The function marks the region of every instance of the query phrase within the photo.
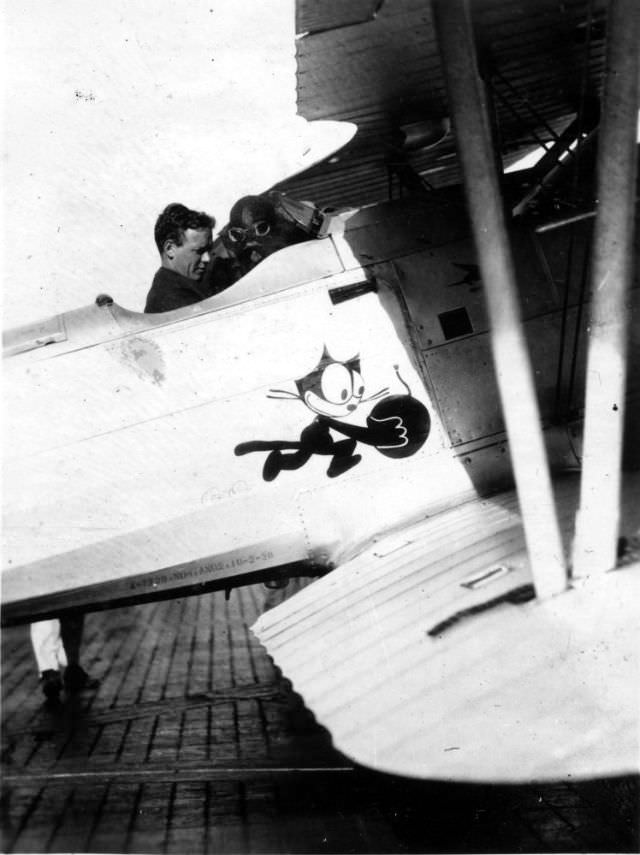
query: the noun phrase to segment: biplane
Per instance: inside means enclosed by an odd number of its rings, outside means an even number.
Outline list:
[[[279,186],[294,212],[308,212],[309,239],[271,254],[230,288],[200,303],[156,316],[134,312],[102,294],[93,305],[5,332],[5,408],[3,620],[4,624],[292,577],[322,577],[262,616],[254,631],[343,753],[372,768],[416,777],[508,781],[637,771],[638,533],[640,529],[637,428],[640,409],[640,291],[635,273],[637,25],[629,2],[523,4],[513,11],[492,2],[402,3],[298,4],[300,101],[311,119],[356,121],[363,131],[327,161]],[[502,168],[534,138],[543,139],[545,152],[534,168],[509,175]],[[398,115],[397,79],[415,95],[426,75],[430,98],[412,99]],[[319,57],[332,68],[332,86],[316,89]],[[514,105],[509,72],[529,87]],[[530,129],[513,115],[525,102]],[[400,62],[406,39],[405,70],[395,76],[393,61]],[[373,143],[387,137],[383,157]]]

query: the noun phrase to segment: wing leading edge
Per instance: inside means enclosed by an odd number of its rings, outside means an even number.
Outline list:
[[[638,692],[636,685],[640,631],[635,607],[640,591],[640,564],[628,564],[602,577],[573,580],[571,590],[541,603],[532,599],[531,580],[516,497],[514,492],[475,501],[425,520],[404,532],[380,539],[364,552],[260,618],[253,630],[320,722],[331,731],[335,746],[357,763],[388,773],[431,779],[514,782],[636,772],[638,768]],[[555,485],[555,497],[565,541],[570,537],[577,498],[577,479],[567,477]],[[640,532],[640,477],[626,483],[627,508],[637,508],[626,533]]]

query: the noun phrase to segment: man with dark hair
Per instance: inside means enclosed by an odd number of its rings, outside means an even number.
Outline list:
[[[203,212],[194,211],[179,203],[171,203],[159,216],[155,225],[154,236],[161,258],[161,266],[155,275],[146,303],[145,312],[150,313],[165,312],[198,302],[218,292],[210,284],[201,281],[210,259],[212,244],[212,230],[215,224],[215,219]]]

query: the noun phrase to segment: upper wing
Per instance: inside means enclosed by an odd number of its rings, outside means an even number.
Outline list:
[[[426,520],[399,535],[383,538],[357,557],[260,618],[253,630],[322,725],[330,730],[336,747],[357,762],[388,773],[434,779],[517,781],[625,773],[638,770],[638,695],[636,684],[640,630],[634,605],[640,592],[640,566],[606,574],[601,581],[586,580],[544,604],[530,599],[531,581],[515,494],[510,492],[487,500],[476,500]],[[556,500],[564,533],[569,531],[577,498],[577,481],[567,478],[557,485]],[[639,477],[630,484],[635,493],[633,532],[640,527]]]
[[[411,192],[423,187],[457,184],[461,181],[453,133],[447,132],[449,109],[436,28],[429,1],[423,0],[328,0],[320,4],[311,0],[296,0],[296,46],[298,113],[310,120],[346,120],[358,124],[357,136],[337,157],[286,184],[294,197],[312,199],[320,205],[362,205],[387,199],[402,184]],[[537,0],[533,3],[497,3],[490,0],[474,0],[471,6],[484,79],[491,97],[500,139],[495,141],[506,167],[530,150],[551,144],[576,115],[586,116],[585,102],[600,93],[604,68],[606,9],[605,1],[558,3],[554,0]]]

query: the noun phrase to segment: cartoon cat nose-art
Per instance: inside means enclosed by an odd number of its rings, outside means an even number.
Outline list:
[[[344,362],[332,359],[325,346],[321,359],[312,371],[295,382],[297,392],[274,390],[266,397],[301,401],[317,417],[302,430],[297,441],[277,440],[258,440],[241,443],[234,448],[236,456],[259,451],[269,452],[263,467],[263,478],[267,481],[273,480],[284,470],[293,470],[301,467],[314,455],[332,456],[327,472],[328,477],[335,477],[351,469],[361,461],[362,455],[353,453],[358,442],[372,446],[387,457],[400,458],[411,456],[423,445],[429,435],[430,425],[429,413],[422,403],[411,396],[410,391],[395,368],[398,378],[407,390],[407,394],[391,395],[386,387],[364,398],[365,384],[361,374],[359,355]],[[340,421],[350,415],[363,403],[377,400],[362,426]],[[331,430],[346,438],[334,440]]]
[[[383,389],[364,399],[365,386],[360,371],[360,360],[357,356],[345,362],[333,360],[325,347],[319,363],[311,372],[295,382],[298,394],[293,396],[303,402],[315,414],[338,418],[346,416],[357,409],[361,402],[375,399],[387,394],[388,389]],[[292,397],[292,394],[282,390],[272,390],[270,397]]]

